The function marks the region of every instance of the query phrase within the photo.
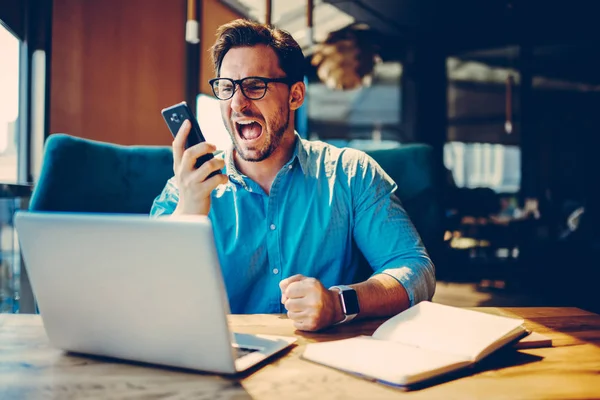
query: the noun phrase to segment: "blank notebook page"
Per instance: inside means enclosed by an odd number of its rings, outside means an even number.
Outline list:
[[[382,380],[399,384],[405,384],[411,381],[411,377],[422,375],[430,376],[432,371],[443,370],[452,365],[468,365],[470,361],[451,354],[437,352],[424,349],[420,349],[393,342],[387,342],[376,340],[370,337],[362,336],[354,338],[328,342],[311,344],[307,346],[303,356],[310,360],[343,370],[357,373]]]
[[[474,361],[478,354],[494,342],[516,331],[522,331],[523,320],[491,315],[480,312],[457,308],[429,302],[423,302],[399,314],[382,324],[372,336],[377,339],[394,341],[418,347],[465,356]]]

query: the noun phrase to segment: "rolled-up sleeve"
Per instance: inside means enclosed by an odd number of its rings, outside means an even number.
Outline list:
[[[412,306],[424,300],[431,300],[435,291],[435,268],[412,222],[394,193],[397,187],[393,181],[373,159],[364,153],[358,160],[352,182],[354,222],[353,233],[357,245],[374,271],[373,275],[384,273],[394,277],[405,288]]]
[[[153,202],[150,213],[150,217],[156,217],[168,215],[173,214],[177,206],[179,198],[179,193],[178,189],[175,184],[174,178],[170,178],[167,182],[164,188],[161,193],[157,196]]]

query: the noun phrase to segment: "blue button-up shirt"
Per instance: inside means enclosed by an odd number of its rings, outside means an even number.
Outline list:
[[[281,303],[280,281],[295,274],[317,278],[325,286],[354,283],[362,254],[372,269],[373,274],[386,273],[397,279],[407,291],[411,306],[423,300],[431,300],[435,287],[434,267],[413,225],[394,193],[397,186],[375,161],[363,152],[347,148],[341,149],[321,142],[303,140],[296,134],[296,144],[293,158],[277,173],[268,196],[258,184],[240,173],[235,167],[232,149],[224,153],[226,164],[223,172],[229,176],[228,183],[217,187],[212,193],[211,209],[208,216],[212,223],[218,254],[232,313],[284,313],[285,309]],[[175,179],[171,178],[160,195],[155,199],[151,212],[152,217],[174,213],[178,201],[178,191]]]

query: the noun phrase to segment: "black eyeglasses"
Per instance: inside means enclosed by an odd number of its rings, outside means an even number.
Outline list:
[[[268,78],[252,76],[238,80],[234,80],[229,78],[219,78],[211,79],[209,82],[216,97],[221,100],[227,100],[233,97],[236,90],[236,86],[240,87],[245,97],[251,100],[261,100],[266,94],[268,83],[284,83],[289,85],[291,81],[288,77],[280,78]]]

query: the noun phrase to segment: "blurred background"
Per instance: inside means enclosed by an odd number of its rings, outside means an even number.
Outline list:
[[[169,146],[172,140],[159,111],[184,99],[194,108],[206,137],[222,148],[230,143],[207,81],[214,76],[208,53],[218,26],[241,16],[289,30],[303,48],[306,64],[307,101],[297,113],[296,129],[302,137],[387,155],[386,172],[419,180],[423,167],[431,172],[427,195],[437,205],[424,220],[417,216],[419,197],[413,197],[409,214],[416,219],[437,267],[438,285],[435,301],[458,306],[515,306],[570,305],[600,312],[596,292],[600,276],[599,192],[600,96],[600,28],[595,20],[600,7],[597,1],[473,0],[0,0],[0,244],[0,312],[20,312],[28,285],[12,223],[12,213],[26,205],[41,173],[45,139],[56,132],[119,145]],[[427,165],[393,156],[418,144],[429,148]],[[425,235],[428,225],[437,227]]]

